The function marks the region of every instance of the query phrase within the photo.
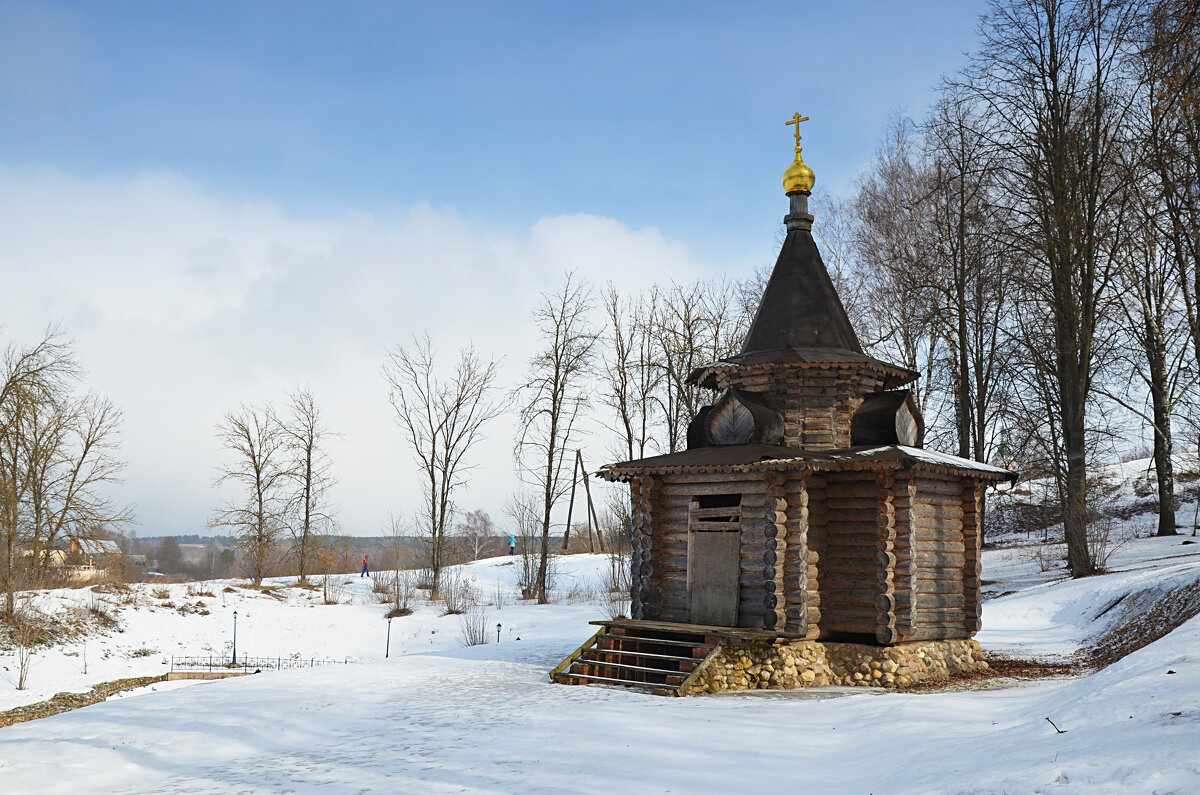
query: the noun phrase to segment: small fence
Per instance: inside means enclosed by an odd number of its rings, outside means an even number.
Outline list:
[[[349,658],[338,659],[326,657],[322,658],[313,657],[303,658],[292,656],[271,658],[267,657],[239,657],[235,663],[227,657],[205,656],[171,656],[170,671],[256,671],[301,669],[334,664],[349,664]]]

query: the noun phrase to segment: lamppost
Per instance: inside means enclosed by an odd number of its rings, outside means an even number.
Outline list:
[[[237,621],[237,612],[236,609],[233,613],[234,622],[233,631],[233,665],[236,666],[236,643]]]
[[[500,641],[501,629],[502,624],[498,622],[496,626],[497,632],[497,643],[501,642]]]
[[[388,616],[387,621],[387,644],[385,652],[385,659],[389,657],[390,653],[390,628],[392,620],[392,616]]]

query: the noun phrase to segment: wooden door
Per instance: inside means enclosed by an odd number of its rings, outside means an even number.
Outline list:
[[[693,502],[690,509],[688,563],[688,602],[690,623],[717,626],[736,626],[738,617],[740,561],[740,495],[721,495],[724,505],[705,505],[709,500]]]

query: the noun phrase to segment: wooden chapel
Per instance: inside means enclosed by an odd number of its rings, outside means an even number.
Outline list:
[[[923,422],[909,386],[918,374],[864,353],[814,242],[807,203],[815,177],[802,158],[797,113],[795,158],[782,180],[790,203],[784,242],[741,351],[692,372],[690,380],[720,393],[715,403],[701,410],[688,428],[686,451],[606,465],[599,476],[629,484],[633,508],[631,616],[627,622],[604,622],[591,655],[585,646],[555,671],[556,681],[658,680],[639,671],[658,652],[690,648],[694,657],[709,656],[726,639],[768,639],[774,644],[808,641],[880,646],[969,639],[980,627],[980,495],[987,484],[1013,476],[1003,469],[923,449]],[[632,637],[640,627],[682,645],[618,642],[613,637]],[[688,647],[687,629],[702,631],[705,643]],[[604,646],[627,653],[603,655]],[[700,667],[682,664],[681,675]]]

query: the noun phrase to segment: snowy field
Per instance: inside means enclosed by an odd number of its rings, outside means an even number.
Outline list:
[[[550,685],[546,673],[595,630],[587,622],[605,617],[598,591],[607,560],[601,556],[572,556],[559,563],[559,602],[545,607],[514,602],[516,567],[503,557],[463,567],[485,601],[503,600],[489,607],[490,643],[465,648],[458,616],[441,616],[440,606],[421,604],[413,615],[392,620],[391,658],[383,659],[387,624],[366,579],[352,577],[343,605],[322,605],[318,593],[289,588],[284,600],[222,582],[140,587],[134,603],[115,608],[123,631],[89,636],[86,676],[82,643],[35,656],[27,691],[15,691],[15,658],[7,654],[0,672],[0,710],[119,677],[163,673],[172,654],[227,655],[236,608],[239,655],[329,657],[351,663],[210,682],[161,684],[52,718],[0,728],[0,793],[581,792],[590,793],[741,792],[764,788],[828,793],[1027,792],[1200,792],[1200,617],[1095,675],[1073,679],[989,683],[976,689],[915,693],[839,689],[670,699],[617,690]],[[1055,569],[1043,573],[1027,546],[985,551],[984,576],[994,597],[986,602],[980,641],[991,652],[1048,659],[1070,654],[1107,630],[1123,613],[1112,605],[1195,582],[1200,576],[1200,547],[1182,538],[1133,540],[1115,553],[1104,576],[1071,582]],[[69,589],[35,597],[43,611],[91,600],[90,591]],[[209,614],[180,614],[179,605],[198,601]]]

